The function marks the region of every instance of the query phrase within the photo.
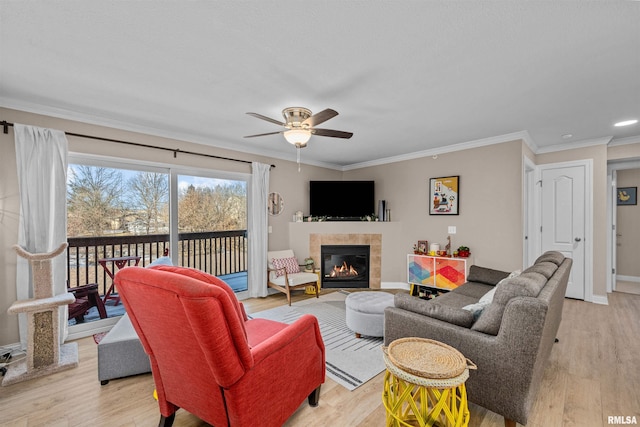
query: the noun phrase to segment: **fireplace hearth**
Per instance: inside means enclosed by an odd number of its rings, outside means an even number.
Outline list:
[[[321,245],[321,280],[323,288],[369,288],[370,254],[370,245]]]

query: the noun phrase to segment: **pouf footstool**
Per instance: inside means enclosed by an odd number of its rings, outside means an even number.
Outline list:
[[[151,372],[150,360],[144,350],[136,332],[126,312],[122,317],[103,338],[98,345],[98,374],[101,385],[105,385],[112,379],[119,378]]]
[[[386,292],[372,291],[351,292],[345,300],[346,310],[346,324],[349,329],[355,332],[356,337],[360,338],[361,336],[382,337],[384,334],[384,308],[394,305],[394,295]]]

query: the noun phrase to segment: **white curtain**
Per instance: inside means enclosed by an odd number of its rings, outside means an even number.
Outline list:
[[[266,282],[267,262],[268,234],[267,202],[269,189],[269,177],[270,165],[252,162],[251,196],[250,201],[251,202],[249,220],[249,233],[248,288],[250,297],[263,297],[267,296],[267,286]]]
[[[50,252],[62,243],[67,241],[66,226],[66,185],[68,145],[64,132],[55,130],[15,124],[14,128],[16,157],[20,198],[20,217],[18,235],[18,244],[30,252],[36,253]],[[32,297],[33,292],[28,261],[21,257],[17,257],[17,272],[16,283],[18,301]],[[54,295],[66,293],[66,253],[52,260]],[[67,336],[67,307],[63,305],[60,309],[60,343],[64,342]],[[22,346],[26,347],[27,331],[26,315],[20,314],[19,329]]]

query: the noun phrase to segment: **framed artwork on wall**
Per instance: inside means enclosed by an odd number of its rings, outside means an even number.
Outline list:
[[[429,215],[459,215],[459,185],[460,183],[459,176],[450,176],[448,177],[430,178],[429,203]]]
[[[637,187],[621,187],[617,189],[617,205],[637,205]]]

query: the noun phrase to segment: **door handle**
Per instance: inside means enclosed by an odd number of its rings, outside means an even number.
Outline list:
[[[580,242],[581,240],[581,238],[577,237],[574,239],[576,242]]]

